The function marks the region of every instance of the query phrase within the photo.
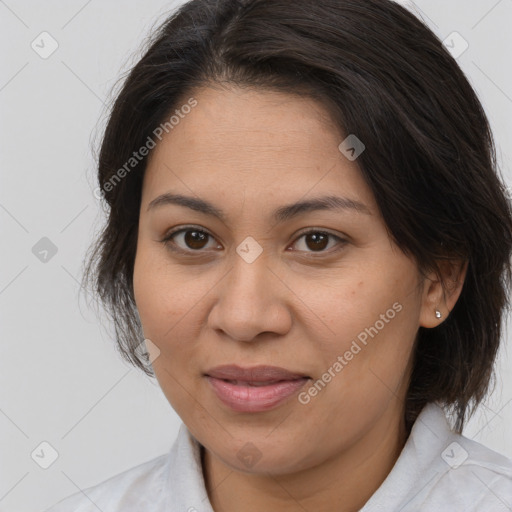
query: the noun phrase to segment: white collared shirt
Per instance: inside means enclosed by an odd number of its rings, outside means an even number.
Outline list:
[[[443,410],[439,405],[432,403],[426,406],[416,420],[409,437],[397,461],[385,480],[359,512],[512,512],[512,460],[505,457],[474,441],[451,431]],[[97,485],[64,499],[45,512],[153,512],[214,512],[208,498],[203,477],[200,456],[200,445],[183,423],[170,452],[121,473]]]

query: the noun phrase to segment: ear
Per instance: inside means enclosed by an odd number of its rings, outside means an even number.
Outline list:
[[[465,280],[469,261],[456,260],[458,261],[449,260],[451,261],[440,261],[439,266],[440,276],[433,269],[424,279],[422,297],[422,304],[420,314],[420,326],[428,328],[436,327],[446,319],[458,300]],[[436,311],[440,311],[441,317],[436,318]],[[444,288],[441,280],[441,276],[444,281]]]

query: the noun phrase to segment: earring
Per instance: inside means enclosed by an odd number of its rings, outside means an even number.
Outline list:
[[[441,318],[442,316],[442,315],[440,311],[436,309],[435,312],[436,319],[437,318]]]

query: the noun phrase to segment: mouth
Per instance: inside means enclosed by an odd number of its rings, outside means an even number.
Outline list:
[[[218,399],[232,410],[239,412],[262,412],[276,408],[297,392],[311,377],[304,374],[290,371],[283,368],[272,366],[260,366],[249,368],[242,368],[235,365],[225,365],[211,369],[204,374]]]
[[[240,386],[244,386],[259,387],[272,385],[276,384],[280,382],[290,382],[290,380],[275,380],[259,382],[260,381],[248,381],[221,379],[219,379],[230,384]],[[295,379],[293,380],[297,380],[299,379]]]
[[[260,384],[268,384],[283,381],[288,381],[311,377],[302,373],[293,372],[282,367],[263,365],[245,368],[235,365],[222,365],[208,370],[204,375],[223,380],[235,382],[249,383],[257,385]]]

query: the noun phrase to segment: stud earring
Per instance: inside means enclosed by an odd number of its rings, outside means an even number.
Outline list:
[[[436,309],[435,312],[436,319],[437,318],[441,318],[442,316],[442,315],[440,311]]]

